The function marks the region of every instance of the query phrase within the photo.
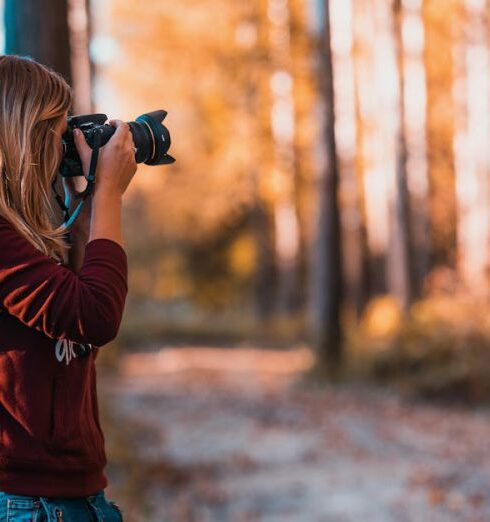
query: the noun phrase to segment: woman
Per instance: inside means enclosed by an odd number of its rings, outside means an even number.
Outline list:
[[[127,259],[121,236],[121,204],[122,196],[136,171],[133,140],[127,124],[119,120],[110,121],[116,130],[109,142],[100,149],[94,193],[71,228],[69,242],[66,229],[56,222],[56,202],[53,197],[51,184],[57,173],[62,156],[61,137],[66,128],[67,112],[71,104],[70,88],[61,76],[31,59],[0,55],[0,259],[0,521],[121,521],[122,517],[116,505],[103,497],[107,481],[103,471],[106,461],[97,405],[95,363],[99,347],[114,339],[118,332],[127,293]],[[87,177],[91,151],[81,132],[75,132],[75,141]],[[79,178],[62,181],[73,198],[84,189]]]

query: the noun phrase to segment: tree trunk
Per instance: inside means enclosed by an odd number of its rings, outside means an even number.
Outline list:
[[[411,250],[411,236],[409,198],[407,183],[407,143],[405,129],[404,50],[402,36],[402,24],[403,10],[401,0],[394,0],[393,6],[394,24],[394,33],[398,78],[398,101],[399,105],[397,147],[396,154],[397,158],[394,191],[391,203],[392,228],[391,241],[390,270],[390,288],[392,292],[399,300],[404,310],[408,310],[414,295]]]
[[[40,0],[5,0],[5,17],[6,37],[5,46],[7,54],[27,55],[39,62],[51,67],[63,76],[71,85],[70,41],[68,23],[68,5],[66,0],[51,0],[48,7],[47,2]]]
[[[313,290],[313,301],[314,337],[319,363],[334,372],[338,370],[342,357],[342,338],[340,321],[342,297],[341,243],[338,193],[339,179],[336,155],[334,96],[333,74],[330,29],[329,0],[323,2],[324,12],[324,20],[319,48],[319,76],[324,117],[323,141],[325,156],[324,167],[319,180],[319,212],[314,249]]]
[[[404,2],[395,6],[397,19],[397,36],[399,50],[400,98],[402,121],[403,140],[407,155],[405,174],[409,205],[409,232],[408,243],[410,252],[409,257],[410,266],[409,271],[412,298],[418,298],[422,293],[430,267],[429,187],[427,152],[426,122],[427,112],[427,97],[426,74],[424,66],[424,29],[421,6],[416,3]],[[402,27],[408,28],[402,32]]]
[[[275,259],[273,229],[271,222],[272,220],[267,208],[258,197],[251,214],[251,222],[256,246],[257,260],[254,291],[255,301],[255,310],[258,321],[262,322],[270,318],[275,310],[275,301],[277,282],[277,270]]]

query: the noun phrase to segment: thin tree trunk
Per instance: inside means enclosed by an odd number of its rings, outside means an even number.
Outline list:
[[[339,178],[336,154],[333,69],[332,65],[329,0],[323,2],[324,10],[324,21],[319,48],[320,83],[324,114],[323,142],[325,154],[325,164],[319,180],[319,212],[315,244],[313,278],[314,292],[313,296],[314,338],[320,364],[335,372],[339,367],[342,357],[341,308],[342,298],[341,235],[338,195]]]
[[[407,144],[405,130],[404,50],[402,36],[402,24],[403,10],[401,0],[394,0],[393,6],[394,24],[394,36],[398,74],[398,100],[399,106],[396,173],[394,191],[392,202],[392,245],[390,259],[390,287],[393,294],[397,296],[404,310],[409,310],[414,294],[412,262],[411,255],[411,242],[409,196],[407,185]]]
[[[398,27],[400,51],[400,70],[402,86],[403,120],[402,121],[407,154],[406,173],[406,183],[408,190],[410,235],[409,239],[410,253],[410,269],[412,297],[417,298],[421,296],[430,267],[429,189],[427,151],[426,123],[427,115],[427,97],[426,74],[424,66],[424,29],[421,5],[404,1],[399,12]],[[407,28],[402,32],[402,27]]]
[[[257,257],[254,292],[255,298],[255,308],[257,319],[261,322],[271,317],[275,309],[275,294],[277,283],[277,271],[275,262],[274,241],[272,221],[267,208],[258,198],[251,214],[252,231],[254,235]]]

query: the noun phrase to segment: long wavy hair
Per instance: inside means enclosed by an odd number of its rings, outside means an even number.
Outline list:
[[[0,214],[12,224],[14,228],[39,250],[59,262],[66,263],[69,246],[65,239],[66,230],[61,225],[56,225],[56,208],[51,185],[59,167],[62,154],[60,134],[55,131],[71,105],[72,99],[71,89],[63,77],[47,67],[29,58],[12,55],[2,55],[0,59],[0,176]]]

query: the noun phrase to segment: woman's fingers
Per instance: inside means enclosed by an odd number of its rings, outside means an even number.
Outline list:
[[[111,139],[116,138],[116,141],[120,141],[124,149],[130,149],[133,154],[135,153],[134,143],[132,134],[130,130],[129,124],[120,120],[110,120],[111,124],[116,127],[116,131]]]
[[[79,154],[79,155],[83,162],[87,161],[91,157],[92,150],[87,143],[83,134],[79,129],[74,129],[73,133],[74,135],[74,139],[75,145]]]

